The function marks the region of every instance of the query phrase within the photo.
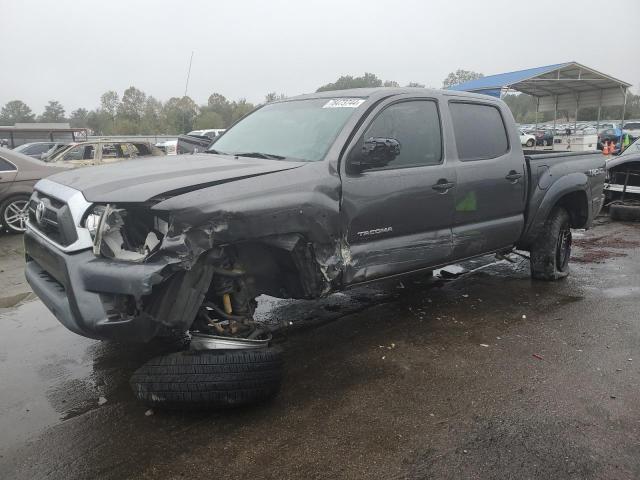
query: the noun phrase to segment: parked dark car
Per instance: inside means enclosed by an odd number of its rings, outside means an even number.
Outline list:
[[[23,144],[12,150],[37,159],[44,159],[55,154],[55,153],[68,145],[67,143],[57,142],[34,142]]]
[[[381,88],[318,93],[265,104],[238,122],[214,142],[208,153],[158,158],[150,170],[147,161],[134,161],[59,174],[36,184],[25,240],[27,281],[65,327],[91,338],[143,341],[159,336],[188,334],[192,350],[156,358],[135,373],[131,381],[137,398],[155,406],[233,406],[274,396],[281,381],[282,359],[278,350],[269,347],[270,331],[254,320],[255,298],[262,294],[285,298],[315,299],[371,281],[432,270],[460,260],[496,252],[506,254],[516,247],[530,252],[531,275],[538,280],[557,280],[568,276],[572,228],[588,228],[602,207],[605,160],[600,153],[573,153],[524,156],[513,117],[505,102],[485,95],[451,91]],[[37,221],[38,208],[60,220],[54,225]]]
[[[554,131],[550,129],[541,130],[534,132],[536,139],[536,146],[553,146]]]
[[[64,168],[57,167],[12,150],[0,148],[0,224],[6,229],[15,233],[23,232],[26,228],[26,223],[28,216],[28,202],[33,190],[33,187],[37,181],[49,175],[65,170]]]

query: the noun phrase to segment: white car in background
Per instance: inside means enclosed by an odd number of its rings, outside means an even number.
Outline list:
[[[201,130],[195,130],[188,133],[187,134],[187,135],[198,136],[205,136],[211,138],[212,140],[216,138],[226,131],[226,129],[205,129]]]
[[[629,135],[634,139],[640,137],[640,121],[629,121],[624,124],[623,131]]]
[[[176,155],[177,153],[177,139],[173,140],[169,140],[162,142],[158,142],[155,146],[161,150],[167,155]]]
[[[519,134],[521,143],[522,146],[533,147],[535,146],[536,140],[535,135],[526,133],[522,130],[519,130]]]

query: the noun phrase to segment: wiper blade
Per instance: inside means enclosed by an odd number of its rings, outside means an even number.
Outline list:
[[[233,155],[238,156],[267,159],[280,160],[282,160],[286,158],[286,157],[278,155],[259,152],[248,152],[244,153],[236,153]]]
[[[219,154],[223,155],[227,153],[219,151],[218,151],[214,149],[208,149],[203,152],[205,153],[215,154]]]

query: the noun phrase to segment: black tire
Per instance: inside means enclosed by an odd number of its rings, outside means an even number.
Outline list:
[[[217,409],[235,407],[252,404],[270,399],[278,393],[281,383],[283,368],[282,354],[280,350],[272,348],[260,349],[186,351],[154,358],[137,370],[132,376],[130,382],[135,395],[139,400],[152,407],[170,409]]]
[[[569,273],[569,259],[571,255],[571,243],[570,216],[566,209],[557,206],[552,211],[545,223],[541,232],[536,239],[531,249],[530,256],[531,275],[535,279],[549,281],[565,278]]]
[[[613,204],[609,206],[609,215],[612,220],[623,221],[640,221],[640,205],[631,205]]]
[[[529,147],[529,148],[534,146],[535,140],[531,139],[530,139],[526,142],[526,146]]]
[[[9,197],[0,203],[0,222],[9,232],[16,233],[23,233],[26,229],[25,219],[19,220],[15,222],[7,221],[8,218],[12,218],[14,213],[10,209],[14,208],[17,205],[28,207],[29,195],[21,194]]]

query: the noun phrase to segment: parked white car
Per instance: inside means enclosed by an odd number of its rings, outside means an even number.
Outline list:
[[[188,133],[186,134],[188,135],[205,136],[211,138],[212,140],[219,136],[227,130],[225,129],[204,129],[202,130],[195,130]]]
[[[637,138],[640,137],[640,121],[629,121],[631,122],[626,122],[624,125],[623,131],[629,135],[633,138]]]
[[[521,130],[519,130],[519,134],[521,143],[521,145],[529,147],[533,147],[536,143],[536,139],[534,135],[532,134],[528,134]]]
[[[173,140],[169,140],[162,142],[157,143],[155,146],[159,148],[161,150],[167,155],[176,155],[177,153],[177,139]]]

